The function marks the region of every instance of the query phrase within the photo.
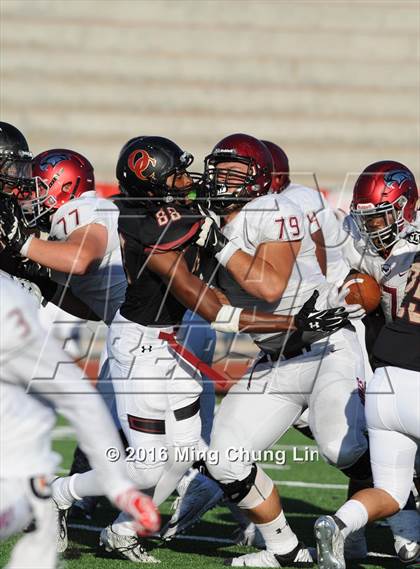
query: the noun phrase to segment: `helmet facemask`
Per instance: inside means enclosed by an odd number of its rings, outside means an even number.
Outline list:
[[[206,156],[205,163],[204,183],[207,196],[210,200],[210,208],[216,212],[223,213],[227,213],[242,207],[251,199],[257,195],[258,187],[257,180],[258,168],[253,158],[247,157],[233,156],[229,153],[219,153]],[[225,168],[221,168],[220,165],[225,163],[240,164],[247,166],[241,170],[233,167]]]
[[[33,190],[33,183],[31,163],[32,161],[32,154],[28,151],[20,150],[16,152],[4,152],[0,153],[0,192],[8,196],[13,195],[19,199],[21,195],[26,195]]]
[[[26,223],[28,227],[35,228],[35,227],[46,230],[50,230],[50,216],[54,213],[57,208],[57,200],[53,195],[49,195],[49,189],[50,187],[44,180],[37,176],[33,180],[33,189],[25,196],[18,197],[19,203]]]
[[[386,253],[399,239],[401,234],[407,223],[404,217],[404,209],[408,201],[405,196],[401,196],[391,203],[387,202],[374,206],[371,204],[352,204],[351,209],[351,216],[355,221],[361,235],[375,252],[382,254]]]

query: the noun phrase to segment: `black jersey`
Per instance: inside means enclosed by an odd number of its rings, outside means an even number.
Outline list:
[[[145,326],[172,326],[178,324],[182,319],[186,309],[168,290],[167,283],[158,275],[147,268],[146,261],[150,253],[162,253],[174,250],[185,251],[184,256],[190,271],[194,272],[199,263],[198,247],[193,244],[202,223],[201,214],[195,214],[185,207],[173,206],[165,206],[154,212],[140,206],[133,207],[123,201],[116,202],[120,210],[119,225],[123,262],[128,284],[125,300],[120,309],[121,316]]]
[[[391,323],[385,325],[381,331],[374,346],[373,352],[375,367],[392,366],[420,372],[420,253],[418,253],[414,259],[407,281],[404,298],[395,320]]]

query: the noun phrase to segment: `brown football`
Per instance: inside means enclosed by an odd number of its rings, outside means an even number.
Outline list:
[[[345,279],[344,283],[354,279],[362,279],[363,282],[350,285],[348,294],[345,300],[347,304],[361,304],[368,314],[373,311],[379,306],[381,298],[381,290],[379,285],[373,277],[364,273],[351,273]]]

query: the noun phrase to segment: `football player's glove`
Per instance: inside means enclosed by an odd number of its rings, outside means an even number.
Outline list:
[[[28,236],[25,232],[25,224],[23,218],[22,212],[15,198],[11,197],[3,197],[0,201],[0,239],[2,243],[8,246],[15,251],[21,253],[26,251],[25,244],[32,239],[32,236]]]
[[[160,514],[158,508],[150,497],[133,488],[125,491],[116,498],[115,503],[120,510],[128,514],[133,518],[133,522],[136,532],[141,536],[147,536],[156,533],[160,528]]]
[[[240,248],[225,237],[215,221],[211,216],[206,216],[202,225],[198,237],[195,242],[197,245],[213,255],[222,266],[226,266],[229,260],[236,251]]]
[[[348,316],[349,316],[345,308],[343,307],[321,310],[316,310],[315,306],[317,298],[319,297],[319,292],[316,290],[308,300],[304,304],[299,312],[294,317],[295,325],[298,331],[317,332],[333,332],[345,326],[349,323]]]
[[[340,290],[336,285],[332,285],[328,293],[327,302],[329,308],[342,307],[348,312],[348,317],[351,319],[360,319],[366,317],[366,310],[359,304],[347,304],[345,300],[350,291],[350,286],[354,284],[359,284],[363,283],[363,279],[354,278],[344,283]]]

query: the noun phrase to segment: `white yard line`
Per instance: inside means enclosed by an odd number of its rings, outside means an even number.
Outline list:
[[[234,540],[230,539],[222,538],[210,537],[202,536],[181,535],[174,538],[180,540],[184,540],[202,542],[209,542],[230,545],[235,544]],[[98,532],[102,531],[103,527],[84,525],[86,524],[69,524],[69,527],[73,529],[78,529],[93,532]],[[398,557],[393,555],[383,553],[375,552],[369,552],[367,557],[387,558],[391,559],[395,559]]]
[[[288,465],[280,465],[273,463],[259,463],[260,465],[263,469],[278,470],[284,471],[285,470],[290,470],[290,466]]]
[[[74,429],[70,426],[58,426],[53,429],[52,435],[52,439],[55,440],[65,440],[72,439],[76,440],[76,434]]]
[[[348,490],[348,485],[344,484],[332,484],[316,483],[296,481],[274,481],[275,484],[281,486],[299,487],[306,488],[330,489]]]

